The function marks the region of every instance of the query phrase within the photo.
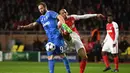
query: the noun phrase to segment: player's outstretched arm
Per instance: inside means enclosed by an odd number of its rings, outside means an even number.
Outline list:
[[[61,25],[65,31],[66,30],[68,33],[72,33],[72,31],[65,23],[65,22],[64,18],[60,15],[57,16],[57,17],[59,20],[61,24]],[[60,25],[59,24],[59,26],[60,26]]]
[[[85,14],[83,15],[70,15],[73,17],[77,20],[82,19],[86,19],[94,17],[100,17],[104,18],[105,16],[101,14]]]
[[[27,25],[23,26],[18,26],[17,28],[18,30],[23,29],[29,29],[34,27],[39,24],[36,22],[34,22]]]

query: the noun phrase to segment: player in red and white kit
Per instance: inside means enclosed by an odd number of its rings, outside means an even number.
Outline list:
[[[114,59],[115,69],[114,68],[113,72],[118,72],[119,71],[118,68],[118,41],[119,33],[118,24],[112,20],[112,16],[108,16],[107,18],[108,24],[107,22],[106,29],[107,33],[105,38],[103,42],[102,53],[103,59],[106,66],[107,67],[103,70],[104,72],[110,70],[111,68],[109,64],[107,53],[108,52],[109,52],[113,55]]]
[[[77,20],[81,19],[85,19],[95,17],[105,17],[101,14],[91,14],[77,15],[68,15],[68,13],[65,9],[61,9],[60,11],[60,15],[63,16],[64,20],[65,18],[65,23],[71,28],[73,32],[70,34],[71,38],[72,39],[68,40],[67,39],[66,37],[65,40],[69,48],[69,50],[74,49],[72,48],[76,49],[76,50],[78,54],[81,58],[80,65],[80,73],[84,73],[84,69],[85,71],[87,57],[85,49],[83,44],[80,38],[79,32],[77,30],[75,26],[75,23],[73,23]],[[68,36],[70,35],[65,34],[67,33],[63,31],[65,36],[67,35]],[[60,22],[57,24],[60,25]]]

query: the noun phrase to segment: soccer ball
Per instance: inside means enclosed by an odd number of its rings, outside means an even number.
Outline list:
[[[46,44],[46,51],[51,51],[55,50],[55,45],[53,43],[49,42]]]

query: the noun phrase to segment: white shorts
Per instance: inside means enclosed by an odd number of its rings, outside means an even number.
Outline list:
[[[103,51],[108,52],[109,52],[113,54],[117,54],[118,52],[118,40],[115,45],[116,46],[113,46],[113,42],[111,41],[106,41],[103,46],[102,51],[105,52]]]
[[[81,40],[80,41],[80,36],[76,33],[74,32],[69,35],[73,38],[72,39],[71,41],[67,41],[66,39],[66,42],[70,51],[73,49],[75,49],[78,54],[78,50],[82,48],[84,48],[85,49],[83,44]]]

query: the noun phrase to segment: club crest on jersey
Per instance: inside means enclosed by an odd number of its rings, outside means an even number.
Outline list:
[[[48,18],[48,16],[43,16],[45,17],[41,19],[41,22],[43,22],[47,20]]]

